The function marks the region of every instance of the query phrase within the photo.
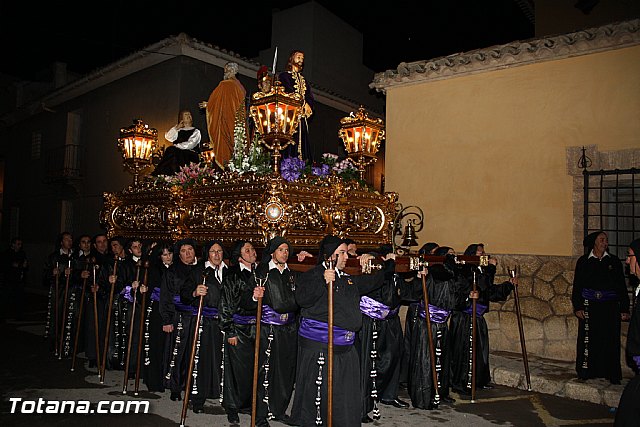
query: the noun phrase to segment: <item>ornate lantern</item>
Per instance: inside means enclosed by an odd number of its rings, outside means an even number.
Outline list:
[[[138,177],[141,171],[146,167],[150,165],[152,156],[157,147],[157,129],[151,128],[140,119],[134,119],[132,126],[120,129],[120,137],[118,140],[118,148],[122,153],[124,166],[134,175],[134,186],[138,184]]]
[[[343,141],[349,157],[353,159],[358,166],[360,175],[360,179],[364,179],[365,166],[373,163],[377,160],[376,155],[385,133],[382,119],[374,119],[370,118],[362,105],[356,114],[352,113],[347,117],[341,119],[341,127],[339,131],[339,136]]]
[[[261,141],[267,149],[273,152],[274,164],[274,173],[278,175],[279,169],[280,151],[294,142],[293,135],[296,131],[299,124],[302,105],[302,99],[299,93],[286,93],[278,80],[277,80],[269,92],[257,92],[252,95],[250,113],[255,123],[257,131],[261,137]]]
[[[200,157],[201,161],[209,164],[213,165],[215,160],[215,151],[210,147],[208,143],[204,144],[201,144],[203,151],[200,152]]]

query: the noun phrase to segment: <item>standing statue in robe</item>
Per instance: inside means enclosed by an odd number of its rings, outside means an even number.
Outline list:
[[[231,158],[234,150],[234,129],[239,125],[246,133],[246,123],[245,100],[246,90],[236,76],[238,69],[238,63],[230,62],[224,66],[224,78],[212,92],[207,102],[203,102],[198,105],[202,108],[206,108],[206,115],[207,127],[210,139],[209,147],[214,151],[216,164],[223,170]]]
[[[300,124],[298,130],[294,136],[294,143],[286,148],[282,152],[283,158],[290,157],[298,157],[309,162],[313,162],[313,158],[309,140],[308,124],[307,123],[313,112],[314,97],[302,74],[304,63],[304,54],[302,51],[294,50],[289,57],[287,65],[287,70],[279,74],[278,78],[287,93],[298,93],[301,95],[303,102]]]

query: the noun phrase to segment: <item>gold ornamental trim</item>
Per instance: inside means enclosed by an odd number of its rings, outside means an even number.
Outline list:
[[[272,237],[285,236],[296,249],[316,249],[319,242],[327,233],[357,240],[361,248],[375,248],[391,242],[391,223],[397,209],[398,193],[380,193],[371,191],[355,181],[344,181],[336,176],[299,180],[289,183],[278,175],[259,176],[252,174],[239,175],[231,172],[224,172],[199,184],[194,184],[185,188],[147,180],[118,192],[104,194],[104,205],[99,217],[109,236],[120,236],[165,241],[190,237],[201,243],[215,238],[229,244],[238,239],[249,239],[260,248]]]

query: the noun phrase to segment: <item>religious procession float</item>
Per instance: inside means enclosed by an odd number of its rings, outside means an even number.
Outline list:
[[[200,153],[200,162],[185,165],[175,174],[152,177],[143,173],[150,168],[152,157],[157,150],[157,131],[137,119],[131,127],[121,129],[119,143],[125,167],[134,175],[133,184],[119,192],[105,193],[101,221],[110,237],[115,235],[155,240],[175,240],[188,237],[200,242],[217,238],[228,244],[237,239],[251,240],[258,248],[273,236],[284,236],[298,249],[316,249],[319,241],[327,234],[352,238],[363,248],[376,248],[383,244],[393,244],[394,234],[399,234],[403,209],[396,192],[381,193],[372,189],[363,179],[366,167],[374,162],[380,144],[384,137],[384,126],[381,119],[370,118],[363,108],[342,119],[339,133],[349,157],[340,160],[337,155],[325,153],[319,162],[312,165],[297,157],[282,158],[280,151],[295,141],[295,134],[300,125],[304,101],[298,93],[289,93],[276,81],[269,89],[252,94],[249,112],[256,130],[250,137],[246,125],[244,105],[236,111],[233,153],[225,168],[216,167],[214,149],[206,149]]]

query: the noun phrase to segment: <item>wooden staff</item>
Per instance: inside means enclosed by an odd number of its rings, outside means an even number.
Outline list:
[[[133,298],[130,321],[129,333],[127,347],[127,351],[125,360],[125,364],[123,384],[123,389],[122,394],[127,394],[128,383],[129,367],[131,349],[133,342],[133,335],[134,331],[135,319],[137,297],[137,293],[138,289],[133,289]],[[139,281],[139,277],[141,265],[140,259],[136,264],[136,274],[135,281],[138,282]]]
[[[110,329],[110,324],[113,305],[114,294],[116,283],[111,283],[109,301],[108,306],[107,321],[105,330],[104,345],[102,356],[102,363],[100,371],[100,383],[103,384],[104,383],[106,367],[107,352],[108,348]],[[115,254],[114,259],[113,276],[115,276],[117,281],[117,276],[118,256]]]
[[[96,270],[100,267],[94,264],[93,269],[93,284],[92,288],[93,298],[93,305],[94,321],[95,335],[96,359],[96,363],[99,380],[101,377],[101,363],[99,343],[99,323],[97,305],[97,295],[96,274]]]
[[[517,284],[514,284],[514,299],[515,305],[518,324],[521,348],[524,366],[527,385],[527,391],[532,391],[531,384],[530,375],[526,345],[524,332],[521,311]],[[511,279],[515,279],[517,276],[517,272],[516,268],[507,270]]]
[[[251,427],[255,427],[256,420],[257,404],[258,369],[260,344],[261,324],[262,302],[262,297],[258,297],[257,300],[256,325],[255,332],[254,357],[253,381],[252,388],[252,402],[251,423]],[[255,273],[255,269],[253,270],[254,278],[257,286],[264,287],[268,279],[268,275],[264,278],[258,278]]]
[[[193,337],[192,346],[187,374],[185,389],[185,393],[182,410],[180,426],[183,427],[185,426],[187,412],[192,382],[192,378],[195,360],[195,356],[197,345],[198,335],[204,302],[204,295],[200,295],[197,315]],[[206,280],[207,276],[206,269],[203,273],[202,285],[206,285]]]
[[[425,308],[425,317],[427,328],[430,355],[432,376],[434,385],[435,394],[434,399],[434,404],[439,406],[440,399],[438,383],[438,376],[436,367],[435,352],[431,324],[429,306],[429,299],[426,284],[426,275],[422,275],[422,286],[423,296]]]
[[[473,274],[473,281],[472,290],[474,294],[474,298],[472,298],[472,315],[471,342],[471,359],[472,367],[471,390],[471,403],[475,403],[476,383],[476,363],[475,359],[476,353],[476,316],[477,298],[475,298],[475,294],[477,291],[476,273],[474,269]]]
[[[87,278],[85,277],[82,283],[82,288],[78,315],[76,325],[76,330],[74,342],[74,347],[72,355],[72,359],[71,372],[75,371],[75,364],[79,338],[81,327],[83,311]],[[85,270],[83,270],[88,272],[90,262],[95,262],[95,259],[91,258],[87,258],[86,261]]]
[[[63,347],[64,337],[64,331],[66,322],[68,295],[69,286],[71,274],[71,258],[69,255],[68,264],[68,273],[65,269],[66,282],[65,280],[65,288],[63,302],[63,314],[61,319],[60,336],[59,346],[58,359],[61,360],[62,358]]]
[[[55,327],[54,350],[54,356],[58,356],[59,352],[58,349],[58,345],[59,311],[58,303],[59,283],[59,263],[60,262],[56,261],[56,267],[57,273],[55,279],[55,292],[53,300],[55,307]]]
[[[142,292],[141,308],[140,312],[139,329],[139,334],[137,351],[136,372],[134,395],[137,396],[139,392],[139,386],[141,370],[140,371],[141,363],[141,357],[143,337],[143,330],[144,326],[146,302],[148,274],[148,269],[150,264],[149,261],[144,261],[145,274],[144,272],[143,286],[145,287],[145,292]]]
[[[333,390],[333,334],[334,314],[333,307],[334,303],[333,299],[334,287],[334,281],[331,281],[328,285],[328,338],[327,363],[328,369],[327,376],[328,374],[327,383],[327,426],[332,427]],[[335,263],[333,259],[328,259],[327,262],[328,269],[335,269]]]

